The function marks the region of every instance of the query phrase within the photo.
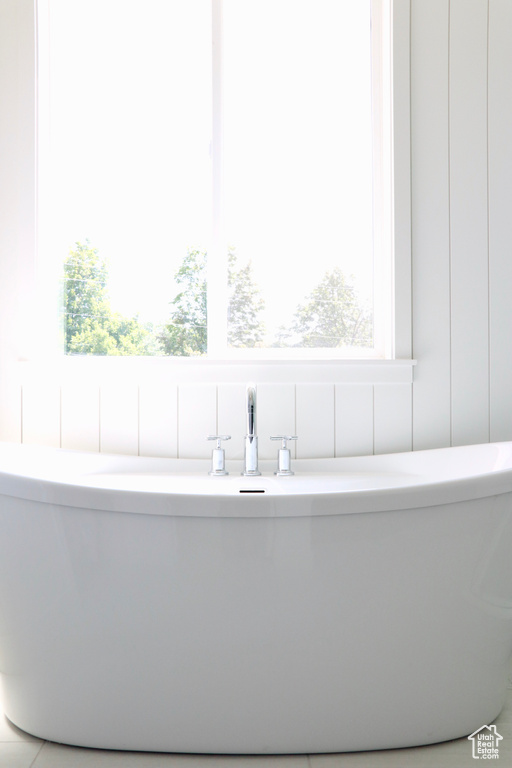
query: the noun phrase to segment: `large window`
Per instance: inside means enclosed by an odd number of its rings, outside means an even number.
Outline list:
[[[41,0],[39,7],[39,148],[40,244],[53,284],[59,286],[60,348],[68,355],[155,355],[229,357],[383,357],[390,354],[391,303],[389,142],[389,13],[383,0],[176,0]]]

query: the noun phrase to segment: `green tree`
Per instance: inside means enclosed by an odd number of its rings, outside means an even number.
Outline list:
[[[64,295],[63,299],[64,307],[65,351],[69,354],[75,337],[87,335],[94,323],[101,327],[105,317],[109,314],[110,308],[107,291],[107,266],[105,260],[100,257],[97,250],[86,239],[85,243],[76,242],[75,249],[70,251],[64,263]]]
[[[281,328],[275,346],[280,347],[288,346],[295,347],[328,347],[332,348],[348,346],[370,347],[373,343],[373,322],[371,313],[362,305],[352,284],[337,266],[330,272],[326,272],[321,282],[316,286],[303,303],[298,306],[290,329]]]
[[[150,324],[141,324],[138,317],[128,318],[112,311],[108,294],[108,266],[106,261],[86,239],[84,243],[77,242],[65,260],[63,280],[64,342],[65,353],[71,355],[149,355],[158,353],[158,347]]]
[[[207,255],[204,249],[190,248],[174,277],[175,282],[181,289],[170,303],[171,311],[169,322],[162,328],[158,337],[165,354],[179,356],[198,356],[206,354],[207,348]],[[257,318],[264,305],[253,278],[252,265],[250,261],[245,267],[238,267],[238,261],[234,248],[228,250],[228,344],[235,347],[254,347],[260,343],[264,334],[264,325]]]
[[[254,281],[252,262],[248,261],[246,265],[238,268],[236,252],[234,248],[230,248],[228,252],[228,287],[229,293],[228,316],[228,346],[242,348],[252,348],[260,346],[264,338],[265,332],[265,324],[259,319],[259,315],[263,311],[265,304],[261,296],[261,291]]]
[[[139,356],[155,355],[160,353],[159,346],[153,334],[152,324],[141,324],[137,317],[127,318],[117,313],[111,313],[107,322],[92,321],[89,325],[85,326],[71,338],[66,350],[66,354],[75,355]]]
[[[176,356],[197,356],[204,355],[207,350],[207,320],[206,273],[207,255],[205,250],[196,248],[189,248],[180,267],[174,276],[174,280],[181,289],[171,302],[171,315],[168,323],[161,329],[158,338],[163,350],[164,354]]]

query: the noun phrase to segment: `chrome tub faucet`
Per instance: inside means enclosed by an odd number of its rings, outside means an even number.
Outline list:
[[[241,475],[250,476],[262,475],[258,468],[258,438],[256,434],[256,386],[249,384],[246,390],[246,429],[244,459],[244,469]]]

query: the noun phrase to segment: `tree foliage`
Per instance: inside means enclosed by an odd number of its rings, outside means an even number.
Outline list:
[[[108,263],[87,240],[76,243],[64,263],[64,344],[66,355],[143,355],[202,356],[207,352],[207,252],[202,248],[189,248],[173,279],[179,290],[170,303],[170,317],[166,324],[155,330],[151,324],[142,324],[138,317],[127,317],[112,311],[108,290]],[[297,308],[289,326],[279,328],[274,347],[334,348],[347,346],[368,347],[373,343],[373,323],[371,314],[361,303],[352,283],[338,267],[325,274],[321,281]],[[240,348],[255,348],[263,344],[266,329],[260,315],[265,307],[260,290],[255,281],[251,262],[240,265],[235,248],[228,250],[228,346]]]
[[[65,343],[66,352],[70,353],[75,338],[86,336],[94,324],[101,324],[102,320],[109,311],[109,304],[107,292],[107,268],[105,260],[101,259],[96,249],[86,240],[83,244],[78,241],[75,245],[75,250],[70,251],[64,263],[64,309]]]
[[[230,248],[228,254],[228,287],[229,293],[228,316],[228,346],[240,348],[252,348],[260,346],[265,336],[265,325],[259,317],[265,306],[265,303],[261,296],[261,292],[254,279],[252,262],[248,261],[245,266],[239,267],[235,249]]]
[[[108,266],[106,261],[86,239],[84,243],[77,242],[74,249],[70,251],[64,263],[63,281],[64,285],[63,299],[64,313],[64,350],[67,355],[149,355],[155,353],[156,348],[151,325],[142,325],[137,317],[127,318],[111,309],[108,291]]]
[[[312,348],[333,348],[349,346],[370,347],[373,343],[373,323],[371,313],[362,305],[352,284],[337,266],[330,272],[326,272],[323,279],[297,308],[290,328],[281,328],[276,346],[281,347],[286,346]]]
[[[198,356],[206,354],[207,348],[207,290],[206,277],[207,255],[205,250],[196,248],[189,248],[180,267],[174,276],[174,280],[181,289],[170,303],[171,309],[170,318],[167,324],[162,328],[158,337],[163,350],[164,354],[178,356]]]
[[[198,356],[206,354],[207,348],[207,254],[205,249],[189,249],[173,279],[182,288],[171,302],[171,310],[169,322],[163,327],[159,335],[159,340],[165,354],[180,356]],[[265,306],[254,280],[251,262],[240,268],[235,250],[230,248],[228,252],[228,345],[235,347],[254,347],[261,343],[264,335],[264,325],[257,317]]]

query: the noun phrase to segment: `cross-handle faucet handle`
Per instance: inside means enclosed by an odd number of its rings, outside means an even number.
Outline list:
[[[286,442],[292,440],[297,440],[299,436],[283,435],[278,435],[276,436],[270,436],[271,441],[272,440],[281,440],[282,442],[282,448],[286,448]]]
[[[210,435],[205,438],[209,441],[216,440],[217,442],[217,448],[221,448],[221,441],[231,440],[231,435]]]
[[[225,451],[221,446],[221,442],[227,440],[231,439],[231,435],[209,435],[206,439],[210,441],[214,439],[217,443],[216,446],[212,451],[212,467],[208,475],[219,476],[223,476],[229,474],[225,468]]]
[[[287,442],[297,440],[299,436],[285,435],[270,436],[270,440],[281,440],[281,447],[278,452],[278,469],[273,473],[280,476],[289,476],[295,474],[291,469],[291,454],[289,449],[287,446]]]

